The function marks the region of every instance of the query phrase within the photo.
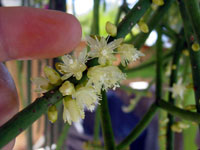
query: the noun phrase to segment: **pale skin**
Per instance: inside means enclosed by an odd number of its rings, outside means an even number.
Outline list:
[[[63,55],[72,51],[80,42],[82,33],[80,24],[77,19],[73,16],[68,14],[56,11],[40,9],[23,7],[0,7],[0,97],[0,126],[6,122],[18,112],[19,107],[18,96],[16,90],[15,85],[6,67],[1,62],[4,62],[10,60],[18,59],[22,60],[29,59],[50,58]],[[14,145],[14,140],[7,145],[2,150],[11,150]]]

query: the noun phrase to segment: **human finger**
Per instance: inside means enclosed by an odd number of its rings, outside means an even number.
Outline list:
[[[56,57],[72,51],[80,41],[82,32],[80,24],[77,19],[73,16],[69,14],[58,11],[52,10],[48,10],[36,8],[24,7],[0,7],[0,61],[4,61],[12,59],[26,59],[43,58],[47,58]]]

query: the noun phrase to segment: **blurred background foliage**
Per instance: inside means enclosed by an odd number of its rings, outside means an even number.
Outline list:
[[[155,81],[156,71],[155,65],[156,57],[155,53],[157,36],[157,31],[154,29],[149,36],[145,43],[140,49],[146,56],[140,59],[141,60],[129,65],[128,70],[126,70],[127,76],[127,80],[123,82],[119,94],[122,90],[127,95],[126,106],[122,107],[126,111],[132,111],[143,97],[147,97],[149,101],[146,103],[152,103],[154,98],[155,88]],[[46,115],[44,115],[28,129],[26,133],[24,133],[17,137],[14,150],[27,150],[36,149],[40,150],[47,149],[55,149],[55,143],[61,146],[65,145],[63,149],[67,147],[71,150],[70,145],[76,144],[78,140],[82,142],[88,140],[92,141],[90,136],[86,138],[81,131],[81,124],[76,124],[75,127],[80,133],[79,139],[74,140],[72,137],[78,133],[73,128],[69,134],[70,139],[67,139],[68,125],[63,123],[62,117],[60,117],[55,124],[51,124],[48,120]],[[94,33],[93,18],[93,0],[23,0],[0,0],[1,7],[14,6],[25,6],[48,9],[55,9],[68,12],[76,16],[82,25],[83,37],[83,41],[76,50],[78,51],[85,46],[84,39],[85,36]],[[42,75],[42,70],[45,65],[53,65],[56,59],[47,59],[45,60],[21,61],[12,61],[6,62],[6,65],[13,76],[17,87],[20,99],[21,109],[22,109],[33,101],[39,95],[33,92],[35,87],[31,83],[30,79]],[[172,60],[172,56],[174,49],[174,45],[179,32],[182,27],[182,23],[177,3],[173,3],[162,19],[160,24],[163,28],[162,40],[163,44],[163,68],[164,72],[163,75],[164,90],[163,88],[164,99],[167,99],[168,95],[167,89],[169,81],[170,67]],[[117,24],[137,2],[137,0],[100,0],[99,15],[99,34],[102,36],[106,36],[105,25],[107,21]],[[175,140],[175,150],[197,150],[196,138],[197,134],[197,124],[189,122],[185,122],[191,126],[180,133],[176,133]],[[188,86],[192,83],[191,71],[189,59],[188,55],[183,53],[180,59],[180,67],[178,75],[183,77],[184,84]],[[166,119],[167,113],[161,110],[159,114],[159,119],[157,119],[157,124],[160,128],[158,137],[159,149],[164,150],[166,149],[166,135],[166,123],[161,122]],[[192,88],[188,88],[185,93],[184,100],[177,99],[176,103],[181,107],[194,104],[194,96]],[[141,32],[137,24],[126,37],[125,40],[128,44],[133,42]],[[143,18],[146,23],[150,20],[157,8],[154,4],[148,10]],[[103,149],[98,142],[94,143],[84,143],[85,149]],[[59,115],[62,116],[62,108],[60,107]],[[135,83],[136,86],[130,87],[131,83]],[[136,95],[135,98],[130,98],[132,95]],[[141,118],[142,114],[139,115]]]

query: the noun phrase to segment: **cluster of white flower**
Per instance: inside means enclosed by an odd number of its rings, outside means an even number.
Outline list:
[[[122,44],[123,40],[122,38],[117,39],[109,43],[107,38],[96,36],[87,36],[86,40],[90,49],[88,53],[86,48],[76,57],[70,55],[66,55],[62,56],[63,63],[56,63],[56,69],[60,72],[61,76],[53,69],[49,67],[45,67],[45,70],[44,70],[46,78],[42,77],[37,78],[32,81],[37,85],[36,92],[44,93],[50,90],[55,86],[59,86],[59,90],[62,94],[64,98],[63,99],[64,110],[63,115],[63,120],[68,122],[70,124],[84,118],[84,110],[85,108],[91,111],[95,110],[95,105],[99,104],[99,100],[101,100],[101,89],[106,91],[111,88],[116,89],[114,88],[119,87],[119,83],[124,80],[126,76],[118,67],[113,65],[113,63],[116,59],[115,53],[120,54],[121,58],[121,62],[124,67],[130,62],[137,60],[140,56],[144,56],[144,54],[135,49],[133,45],[127,44]],[[55,122],[57,118],[55,114],[57,115],[57,111],[54,104],[53,106],[50,106],[48,114],[49,119],[51,122]],[[88,68],[86,64],[87,61],[95,58],[98,58],[98,65]],[[110,23],[107,23],[108,27],[106,29],[108,33],[112,33],[112,35],[116,35],[116,27]],[[86,80],[79,82],[76,84],[71,83],[68,79],[75,76],[76,80],[81,80],[83,76],[83,72],[87,76]]]

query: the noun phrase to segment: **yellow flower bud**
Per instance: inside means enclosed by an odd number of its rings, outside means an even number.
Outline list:
[[[141,31],[145,33],[148,33],[149,31],[148,25],[143,21],[140,21],[138,24]]]
[[[164,4],[164,0],[152,0],[153,3],[159,6],[165,5]]]
[[[115,25],[108,21],[106,24],[106,31],[109,35],[113,36],[113,37],[117,35],[117,27]]]
[[[69,81],[65,81],[59,89],[59,90],[62,94],[64,96],[68,95],[72,95],[75,91],[74,85],[70,82]]]
[[[195,51],[199,51],[200,47],[198,43],[197,44],[196,42],[192,44],[192,50]]]
[[[50,106],[48,109],[48,113],[47,111],[48,118],[51,123],[54,123],[57,119],[58,113],[57,109],[55,105]]]
[[[181,129],[177,123],[174,123],[171,127],[172,131],[179,133],[183,132],[182,131],[182,127]]]
[[[172,69],[175,70],[176,70],[177,66],[176,68],[176,65],[172,65]]]
[[[61,80],[60,76],[54,69],[49,66],[45,66],[44,71],[45,75],[49,80],[50,83],[54,85],[58,85],[61,84]]]
[[[186,49],[185,48],[182,52],[185,56],[189,56],[189,51]]]

